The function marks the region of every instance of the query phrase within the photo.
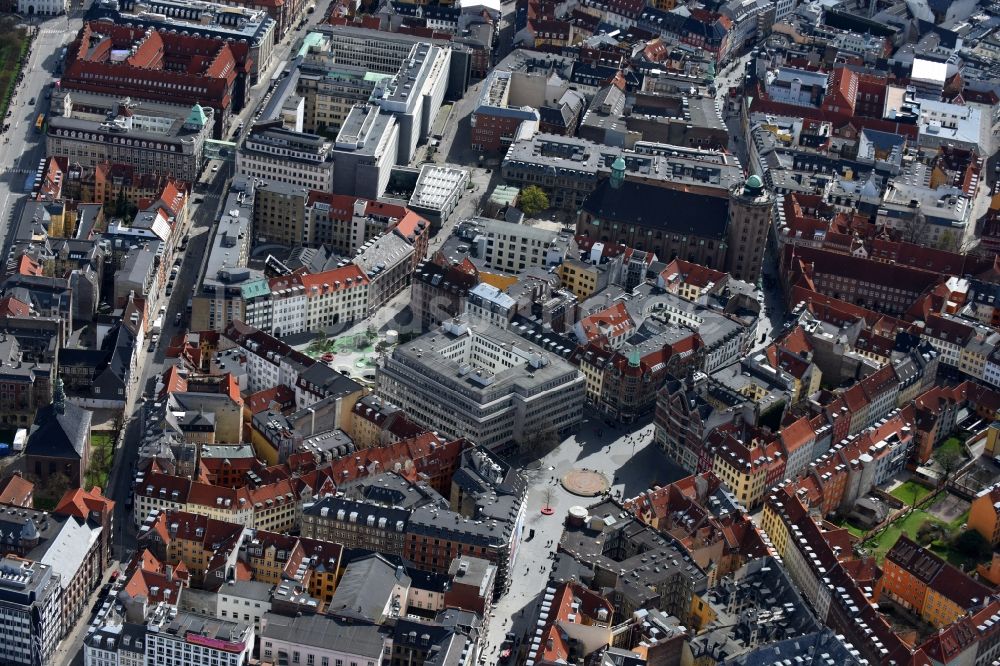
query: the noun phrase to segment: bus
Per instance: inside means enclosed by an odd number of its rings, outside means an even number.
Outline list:
[[[34,128],[37,133],[42,133],[44,128],[45,122],[45,113],[39,113],[36,119],[35,124],[35,128]]]

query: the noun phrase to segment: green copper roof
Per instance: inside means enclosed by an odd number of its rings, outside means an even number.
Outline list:
[[[325,38],[323,34],[318,32],[310,32],[304,37],[302,45],[297,53],[298,56],[305,56],[311,47],[318,46],[324,42]]]
[[[612,169],[615,170],[624,171],[626,168],[626,163],[624,159],[619,155],[615,160],[612,165]]]
[[[197,103],[193,105],[185,122],[186,125],[204,127],[207,122],[207,118],[201,105]]]
[[[763,183],[758,175],[754,174],[749,177],[746,182],[746,186],[753,189],[759,189],[763,187]]]
[[[265,296],[270,293],[269,290],[269,283],[265,280],[257,280],[252,282],[249,282],[241,286],[241,294],[244,299]]]

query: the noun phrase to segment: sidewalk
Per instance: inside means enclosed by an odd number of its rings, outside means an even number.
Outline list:
[[[99,598],[103,585],[109,582],[112,572],[118,570],[119,562],[112,560],[108,569],[104,571],[99,585],[89,594],[81,614],[70,631],[66,634],[53,653],[51,663],[57,666],[79,666],[84,663],[83,648],[83,642],[91,616],[91,610]]]

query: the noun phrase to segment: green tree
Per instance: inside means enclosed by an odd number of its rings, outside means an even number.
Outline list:
[[[988,559],[991,555],[992,549],[988,541],[976,530],[969,529],[959,534],[953,541],[952,544],[956,551],[965,556],[971,558],[981,561]]]
[[[553,425],[546,423],[530,433],[525,433],[519,444],[519,449],[522,454],[531,454],[534,458],[539,458],[545,455],[559,444],[561,440],[557,430]]]
[[[49,499],[56,501],[60,500],[66,492],[72,488],[71,480],[67,474],[60,471],[49,475],[47,482],[40,486],[36,484],[36,494]]]
[[[945,541],[949,535],[946,525],[930,520],[925,520],[918,530],[916,541],[923,546],[928,546],[936,540]]]
[[[950,447],[940,447],[934,454],[934,458],[941,467],[945,474],[943,482],[946,483],[950,480],[952,475],[962,464],[962,456],[960,452]]]
[[[325,331],[319,331],[317,337],[310,342],[308,349],[314,353],[320,353],[326,350],[328,343],[328,337]]]
[[[939,242],[940,249],[953,252],[959,251],[959,240],[955,233],[949,230],[945,230],[941,235]]]
[[[526,215],[532,215],[545,210],[549,208],[549,200],[547,195],[544,190],[534,185],[530,185],[520,192],[519,199],[519,207]]]

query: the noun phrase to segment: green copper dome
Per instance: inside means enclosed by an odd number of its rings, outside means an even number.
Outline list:
[[[614,190],[620,188],[625,178],[626,162],[620,154],[614,161],[611,168],[610,185]]]
[[[758,175],[754,174],[754,175],[749,176],[745,182],[743,190],[744,195],[755,197],[761,195],[764,189],[762,180]]]

